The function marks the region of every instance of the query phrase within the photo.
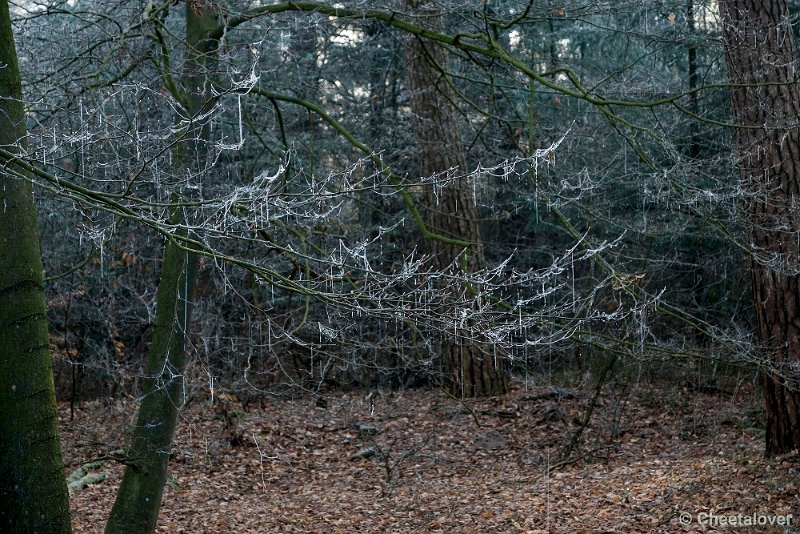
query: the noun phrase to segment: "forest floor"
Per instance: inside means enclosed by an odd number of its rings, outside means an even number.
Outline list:
[[[603,395],[570,463],[560,463],[560,455],[583,416],[591,396],[571,389],[527,388],[517,383],[513,392],[506,397],[460,402],[436,390],[414,390],[374,396],[374,403],[357,393],[331,393],[322,397],[271,398],[246,410],[233,399],[192,402],[182,413],[170,466],[172,479],[165,493],[157,532],[182,533],[368,533],[427,533],[751,532],[800,532],[799,456],[764,459],[761,405],[752,388],[721,397],[680,388],[641,387],[622,396],[611,391]],[[136,410],[135,402],[84,402],[70,421],[68,404],[60,405],[63,447],[69,473],[88,461],[125,447]],[[71,491],[74,532],[101,533],[123,471],[111,460],[95,470],[108,476],[102,481]],[[729,522],[777,524],[791,514],[792,527],[729,526]]]

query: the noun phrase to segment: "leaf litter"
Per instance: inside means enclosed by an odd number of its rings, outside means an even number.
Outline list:
[[[745,389],[733,396],[717,396],[686,389],[644,387],[623,397],[605,394],[571,458],[560,457],[581,419],[589,398],[577,391],[548,388],[525,389],[518,384],[510,394],[496,398],[458,401],[437,390],[411,390],[373,395],[331,392],[321,397],[267,398],[244,404],[230,395],[212,403],[197,398],[183,410],[178,427],[157,532],[300,533],[393,532],[452,533],[726,532],[754,531],[741,528],[699,525],[696,514],[788,516],[800,517],[797,454],[768,459],[763,457],[763,424],[757,392]],[[137,408],[133,400],[84,402],[70,422],[68,404],[60,404],[62,443],[68,475],[93,460],[112,457],[125,447]],[[70,492],[74,532],[102,533],[122,475],[122,466],[110,459],[100,467],[106,477]],[[691,514],[691,524],[680,524],[681,513]],[[756,531],[784,532],[773,525]]]

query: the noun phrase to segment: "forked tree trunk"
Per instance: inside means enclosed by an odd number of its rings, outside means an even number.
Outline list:
[[[157,294],[157,303],[153,337],[145,369],[144,390],[131,445],[127,453],[128,463],[106,529],[106,533],[133,534],[148,534],[155,531],[167,473],[172,441],[179,411],[183,403],[186,337],[190,319],[198,262],[197,256],[182,249],[177,242],[167,240]],[[206,69],[217,54],[217,42],[208,38],[209,34],[218,24],[217,8],[214,3],[199,0],[186,2],[187,61],[183,79],[184,92],[182,99],[189,115],[195,117],[206,111],[211,101],[206,81]],[[179,172],[182,165],[200,170],[205,161],[207,130],[202,124],[189,125],[188,141],[179,147],[177,157]],[[188,224],[180,208],[175,208],[170,221],[174,225]],[[174,195],[173,202],[179,201],[178,195]],[[188,235],[184,229],[179,235]]]
[[[9,161],[0,161],[0,532],[17,533],[42,532],[58,534],[71,532],[69,502],[60,444],[44,296],[44,286],[36,214],[31,183],[15,174],[25,173]],[[27,144],[22,92],[15,47],[7,2],[2,0],[0,4],[0,147],[11,152],[24,151]]]
[[[720,5],[725,37],[727,62],[732,89],[732,105],[736,124],[740,166],[750,237],[753,246],[752,275],[757,322],[769,370],[762,374],[767,416],[766,455],[773,455],[791,451],[800,445],[800,322],[800,158],[800,91],[791,20],[785,0],[721,0]]]
[[[447,66],[447,51],[434,43],[411,38],[407,50],[407,66],[419,159],[419,172],[426,178],[456,167],[460,175],[468,171],[458,131],[458,123],[451,103],[453,94],[441,69]],[[430,185],[426,187],[426,221],[431,232],[472,243],[469,248],[430,239],[429,246],[437,268],[457,280],[484,267],[483,248],[473,187],[462,177],[442,185]],[[444,375],[451,393],[460,397],[485,396],[507,393],[508,387],[507,362],[500,351],[472,339],[467,330],[456,329],[455,337],[453,331],[443,332],[440,347]],[[413,2],[416,14],[424,14],[428,23],[434,26],[441,23],[440,18],[433,10]],[[466,289],[457,285],[451,289],[458,295]]]

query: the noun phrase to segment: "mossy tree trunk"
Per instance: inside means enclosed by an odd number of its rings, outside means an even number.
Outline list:
[[[0,166],[0,532],[57,534],[71,531],[69,502],[58,431],[58,421],[49,350],[48,326],[45,311],[44,286],[36,214],[31,183],[23,177],[24,173],[11,162],[1,161]],[[0,5],[0,138],[0,147],[12,152],[25,152],[26,132],[21,83],[7,1],[1,0]]]
[[[191,302],[197,266],[196,256],[183,250],[174,242],[167,241],[157,295],[157,303],[153,337],[145,370],[144,395],[140,406],[132,444],[127,452],[128,462],[106,529],[106,533],[123,533],[130,534],[154,532],[159,512],[178,412],[183,402],[182,394],[185,363],[185,340],[191,312]]]
[[[461,176],[468,171],[455,113],[451,106],[454,96],[445,72],[448,52],[439,45],[412,37],[407,48],[407,66],[420,170],[421,176],[428,177],[456,168]],[[484,268],[483,246],[474,191],[469,182],[462,176],[441,185],[433,184],[426,187],[425,213],[429,229],[436,234],[472,243],[469,248],[433,239],[428,242],[436,267],[458,279]],[[455,337],[449,328],[443,335],[439,348],[447,387],[453,395],[461,397],[486,396],[506,393],[508,389],[507,360],[492,347],[475,340],[466,329],[457,329]],[[409,0],[408,4],[435,27],[441,24],[441,18],[433,7]],[[456,295],[470,290],[463,287],[452,287]]]
[[[800,90],[791,16],[785,0],[722,0],[720,4],[726,47],[726,55],[730,81],[735,84],[731,90],[744,197],[751,241],[753,245],[752,276],[757,323],[769,370],[762,375],[767,415],[766,454],[773,455],[788,452],[800,447],[800,274],[800,212],[797,207],[800,196]]]
[[[198,255],[186,251],[178,241],[167,239],[159,284],[153,338],[145,368],[144,390],[131,445],[127,453],[127,466],[106,529],[106,533],[142,534],[155,532],[164,487],[166,482],[172,441],[176,426],[178,413],[183,403],[186,339],[190,319],[198,262]],[[216,58],[218,42],[208,37],[211,31],[219,25],[218,8],[214,3],[199,0],[186,2],[186,29],[188,50],[180,98],[190,117],[200,116],[214,103],[207,82],[207,70]],[[204,119],[190,125],[186,143],[179,147],[176,159],[178,172],[184,167],[203,171],[208,133]],[[179,235],[188,235],[188,223],[182,208],[174,209],[170,222],[181,227]],[[175,194],[172,198],[176,203],[181,199]]]

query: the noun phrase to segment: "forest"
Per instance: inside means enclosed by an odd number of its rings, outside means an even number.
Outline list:
[[[800,518],[800,112],[800,0],[361,0],[290,2],[256,0],[0,0],[0,533],[295,532],[795,532]]]

